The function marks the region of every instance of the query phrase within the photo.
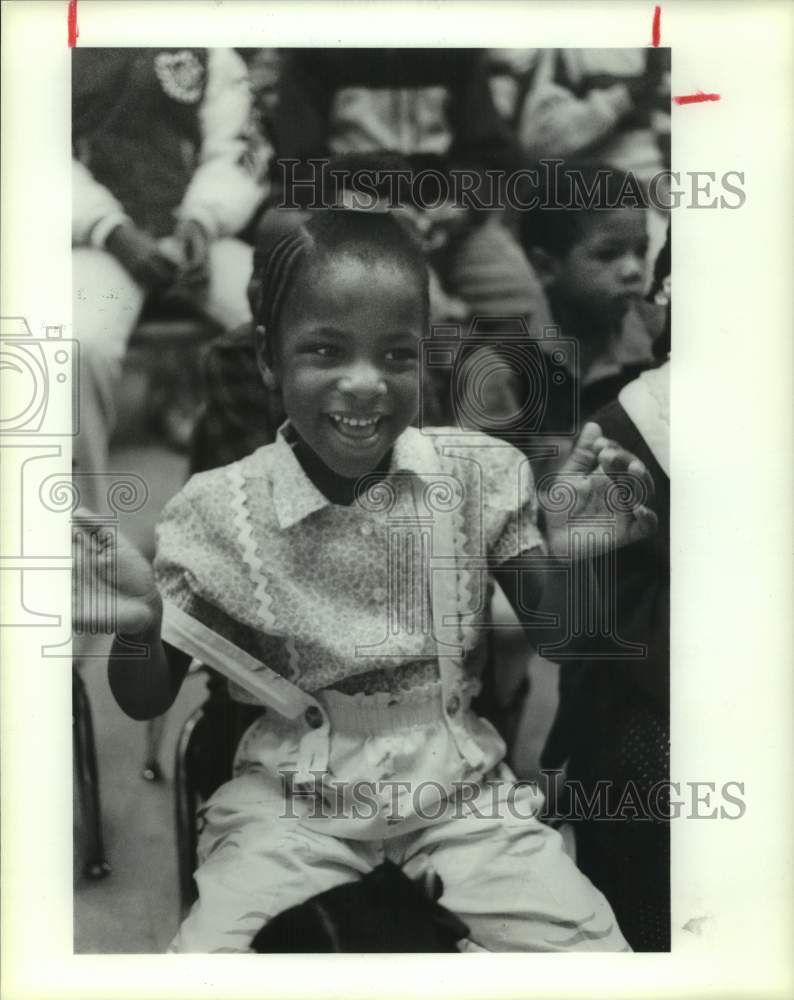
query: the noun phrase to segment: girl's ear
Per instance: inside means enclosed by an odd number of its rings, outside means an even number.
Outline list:
[[[527,256],[543,288],[545,288],[552,283],[557,278],[560,267],[560,262],[557,256],[540,247],[535,246],[529,248]]]
[[[272,345],[269,341],[268,330],[262,325],[256,325],[255,330],[256,362],[265,386],[272,391],[277,390],[277,379],[272,366]]]

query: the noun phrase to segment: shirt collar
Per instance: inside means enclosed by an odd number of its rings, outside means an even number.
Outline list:
[[[288,420],[277,431],[275,443],[276,457],[273,493],[275,512],[279,527],[283,530],[290,528],[315,512],[332,504],[307,476],[293,450],[294,432]],[[418,474],[432,472],[431,439],[417,428],[408,427],[394,443],[389,475],[399,472]]]

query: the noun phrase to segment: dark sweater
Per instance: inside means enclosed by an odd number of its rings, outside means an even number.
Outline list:
[[[77,48],[72,51],[72,134],[75,154],[90,170],[96,180],[110,190],[136,225],[158,237],[174,231],[173,210],[179,206],[197,165],[201,144],[201,131],[198,113],[204,98],[207,75],[207,54],[205,49]]]

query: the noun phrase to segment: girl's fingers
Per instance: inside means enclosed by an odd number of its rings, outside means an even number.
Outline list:
[[[633,456],[628,466],[628,470],[640,478],[642,478],[647,475],[647,470],[644,464],[640,460]]]
[[[641,538],[648,537],[656,531],[658,526],[658,517],[651,509],[644,505],[640,505],[632,511],[636,522],[636,528]]]
[[[563,472],[574,473],[589,473],[596,467],[598,456],[595,444],[603,436],[600,426],[594,422],[587,422],[577,440],[569,457],[563,467]]]
[[[642,482],[647,497],[654,497],[654,486],[652,476],[643,462],[631,453],[613,441],[607,441],[604,448],[599,454],[598,459],[600,468],[608,475],[629,474]]]
[[[595,442],[599,440],[603,440],[602,430],[599,424],[593,421],[588,421],[584,426],[581,432],[577,443],[583,446],[591,449],[595,449]]]
[[[628,472],[632,474],[642,481],[645,487],[648,497],[652,498],[655,494],[655,489],[652,475],[643,462],[634,456],[628,466]]]
[[[598,461],[602,470],[607,473],[619,473],[626,472],[634,456],[614,441],[607,440],[605,446],[598,454]]]
[[[95,531],[105,522],[97,513],[84,506],[77,506],[72,514],[73,527],[83,531]]]

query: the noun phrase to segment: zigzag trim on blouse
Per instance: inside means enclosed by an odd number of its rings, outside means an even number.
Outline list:
[[[288,659],[287,666],[288,676],[291,681],[295,682],[301,673],[300,657],[296,645],[294,637],[290,634],[285,641],[285,646]]]
[[[472,646],[476,641],[476,635],[472,629],[467,629],[464,624],[464,619],[471,614],[473,598],[471,583],[471,572],[466,568],[464,563],[468,549],[468,539],[465,529],[462,505],[447,515],[452,518],[452,532],[454,539],[454,553],[456,564],[456,598],[458,619],[457,628],[457,640],[467,647]]]
[[[266,631],[278,632],[276,616],[273,612],[273,600],[267,588],[268,581],[258,554],[245,488],[245,479],[239,462],[228,467],[227,474],[231,486],[230,500],[237,537],[243,559],[248,569],[250,579],[254,586],[254,598],[258,614]]]

